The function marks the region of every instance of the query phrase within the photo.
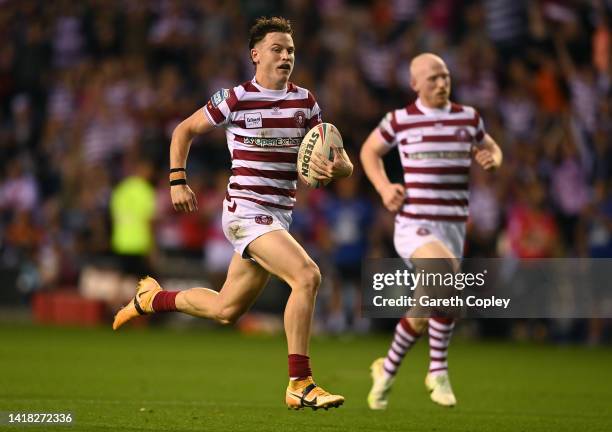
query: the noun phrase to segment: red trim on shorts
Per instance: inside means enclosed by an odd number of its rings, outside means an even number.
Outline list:
[[[284,210],[291,210],[293,209],[293,205],[287,206],[289,205],[283,205],[275,203],[273,203],[261,200],[255,198],[240,196],[235,196],[227,194],[226,198],[228,201],[232,199],[238,199],[247,200],[258,204],[264,206],[268,207],[272,207]]]

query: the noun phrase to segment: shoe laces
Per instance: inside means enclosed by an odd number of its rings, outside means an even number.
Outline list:
[[[320,396],[330,396],[331,394],[320,387],[318,386],[314,388],[313,388],[306,397],[311,398],[311,396],[317,397]]]

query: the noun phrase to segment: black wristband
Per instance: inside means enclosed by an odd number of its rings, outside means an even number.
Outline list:
[[[187,170],[184,168],[171,168],[170,171],[170,173],[179,172],[184,172]]]
[[[186,179],[177,179],[175,180],[171,180],[170,182],[170,186],[181,185],[186,185],[187,183]]]

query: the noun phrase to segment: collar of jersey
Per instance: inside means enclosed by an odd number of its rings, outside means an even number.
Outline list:
[[[277,90],[270,89],[263,87],[256,82],[256,78],[254,76],[251,81],[251,82],[256,88],[262,92],[265,92],[273,95],[280,96],[293,91],[295,86],[291,83],[289,81],[287,85],[288,86],[283,89]]]
[[[445,114],[450,112],[451,110],[451,103],[449,102],[445,107],[441,108],[430,108],[423,105],[420,99],[421,98],[418,98],[415,103],[418,109],[425,114],[431,115],[440,114]]]

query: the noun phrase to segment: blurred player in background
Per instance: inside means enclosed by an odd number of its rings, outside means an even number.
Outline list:
[[[187,184],[185,168],[192,139],[217,127],[225,127],[232,164],[232,172],[223,206],[223,227],[225,235],[235,249],[224,284],[219,292],[206,288],[194,288],[179,292],[164,291],[152,277],[141,280],[135,298],[117,313],[113,326],[114,330],[138,315],[169,311],[177,311],[227,324],[233,323],[251,307],[273,274],[287,282],[292,289],[283,315],[288,346],[289,382],[286,392],[286,403],[291,408],[324,408],[341,406],[345,397],[328,393],[314,383],[308,357],[311,324],[317,291],[321,280],[319,268],[288,232],[297,186],[296,162],[299,145],[308,130],[322,121],[320,108],[310,92],[288,81],[294,66],[295,55],[290,22],[282,18],[259,18],[250,30],[250,55],[256,71],[253,79],[231,89],[222,89],[215,93],[204,107],[179,124],[174,131],[170,148],[170,180],[172,201],[176,211],[197,212],[196,196]],[[352,165],[344,151],[336,149],[333,162],[315,156],[313,167],[320,181],[349,176],[352,172]]]
[[[419,97],[414,104],[388,113],[363,144],[360,156],[365,172],[379,194],[385,207],[396,214],[394,242],[398,255],[406,260],[437,258],[436,262],[448,265],[449,271],[458,271],[458,260],[462,256],[468,214],[468,192],[469,172],[472,156],[484,170],[493,170],[500,166],[503,154],[493,139],[485,132],[482,120],[474,108],[453,103],[449,100],[451,88],[449,72],[443,60],[436,55],[425,53],[414,58],[410,66],[411,86]],[[429,328],[430,364],[425,383],[434,402],[444,406],[452,406],[457,403],[448,378],[447,352],[455,320],[443,315],[431,317],[430,312],[413,308],[397,324],[393,341],[386,357],[375,360],[371,367],[373,385],[367,399],[371,409],[386,409],[388,401],[388,394],[405,354],[424,332]],[[390,183],[381,158],[396,145],[399,151],[404,174],[404,184]]]

